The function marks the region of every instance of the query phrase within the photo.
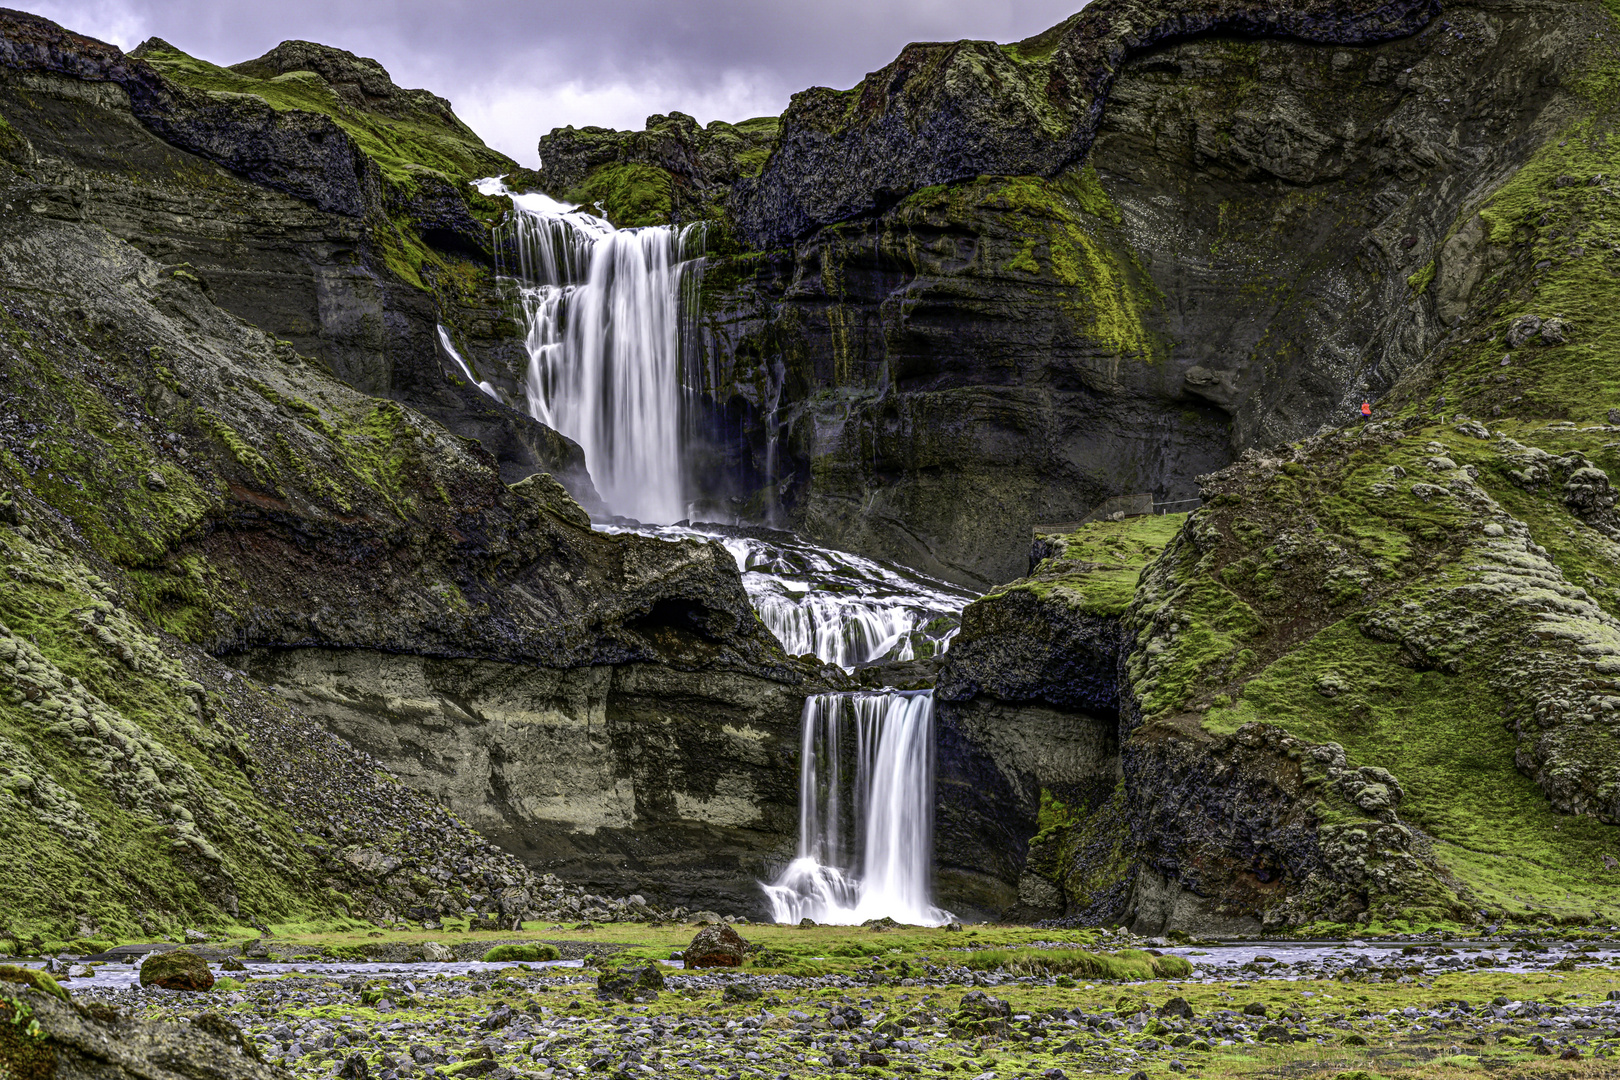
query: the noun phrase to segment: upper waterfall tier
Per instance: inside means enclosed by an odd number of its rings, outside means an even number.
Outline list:
[[[701,275],[702,226],[618,230],[608,222],[538,194],[512,195],[515,213],[502,232],[517,256],[517,266],[502,268],[516,281],[525,323],[528,364],[525,387],[529,414],[580,443],[596,488],[611,511],[646,521],[669,522],[687,515],[684,438],[687,386],[683,377],[686,322]]]

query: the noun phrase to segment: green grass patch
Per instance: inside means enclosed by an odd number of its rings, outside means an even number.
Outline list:
[[[1075,949],[985,949],[968,953],[961,962],[973,971],[1000,971],[1020,975],[1063,975],[1118,981],[1139,981],[1160,978],[1183,978],[1191,974],[1192,966],[1187,960],[1174,956],[1156,956],[1143,950],[1123,950],[1107,955]]]

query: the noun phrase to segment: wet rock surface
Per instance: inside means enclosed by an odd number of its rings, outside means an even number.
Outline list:
[[[741,258],[712,259],[703,287],[713,435],[732,497],[759,496],[781,521],[824,543],[896,560],[981,589],[1021,575],[1031,524],[1076,520],[1108,497],[1146,491],[1167,503],[1196,496],[1196,480],[1249,448],[1302,437],[1342,419],[1419,367],[1510,257],[1472,208],[1584,105],[1560,89],[1588,60],[1584,44],[1608,29],[1596,7],[1540,13],[1488,3],[1450,8],[1439,18],[1430,5],[1184,5],[1167,11],[1098,5],[1029,42],[920,44],[852,91],[808,90],[788,112],[765,173],[738,186],[782,202],[762,219],[789,221],[802,201],[845,206]],[[920,159],[887,145],[891,137],[954,168],[971,145],[1055,146],[1084,128],[1090,150],[1055,172],[1017,161],[973,167],[952,183],[905,181]],[[1100,84],[1063,58],[1121,46]],[[646,133],[593,133],[633,160]],[[1480,102],[1465,122],[1452,103]],[[1409,306],[1419,283],[1432,298]],[[1030,117],[1063,114],[1048,127]]]

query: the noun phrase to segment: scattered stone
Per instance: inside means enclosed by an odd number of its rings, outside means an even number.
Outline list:
[[[648,963],[643,967],[606,971],[597,977],[597,997],[602,1000],[612,1000],[646,1002],[656,1000],[659,991],[665,988],[665,980],[658,964]]]
[[[1506,342],[1510,348],[1518,348],[1542,331],[1542,320],[1534,315],[1524,315],[1517,318],[1511,323],[1506,336]]]
[[[1190,1020],[1194,1018],[1194,1013],[1190,1005],[1183,997],[1178,996],[1170,999],[1156,1011],[1159,1017],[1172,1017]]]
[[[733,1004],[757,1001],[763,996],[763,991],[751,983],[727,983],[721,996],[724,1002]]]

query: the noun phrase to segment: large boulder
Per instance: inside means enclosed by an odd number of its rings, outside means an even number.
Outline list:
[[[99,1004],[79,1005],[28,989],[14,1002],[0,995],[0,1074],[28,1080],[95,1076],[100,1080],[164,1080],[182,1076],[192,1080],[284,1080],[286,1073],[263,1063],[250,1041],[230,1021],[211,1013],[198,1017],[188,1026],[156,1021],[135,1021],[123,1018],[117,1010]],[[18,1037],[14,1020],[20,1007],[26,1009],[44,1037],[33,1039]]]
[[[173,990],[198,992],[211,989],[215,981],[206,961],[197,954],[183,948],[165,952],[151,953],[142,964],[139,973],[139,980],[142,987],[155,986]]]
[[[703,928],[693,939],[682,957],[687,968],[737,967],[743,964],[749,948],[748,943],[729,925],[721,923]]]

